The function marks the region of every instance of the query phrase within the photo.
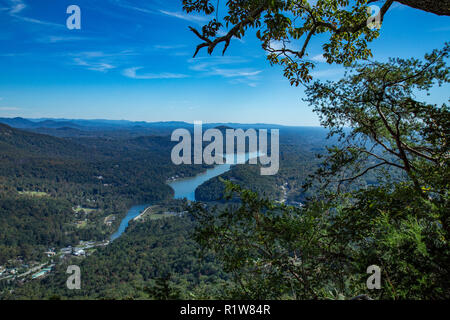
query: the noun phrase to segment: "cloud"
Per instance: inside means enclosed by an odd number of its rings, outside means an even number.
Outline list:
[[[186,45],[180,44],[178,45],[154,45],[155,50],[156,49],[163,50],[170,50],[182,48],[186,47]]]
[[[19,14],[27,7],[23,0],[9,0],[9,5],[6,9],[11,17],[25,22],[43,25],[57,27],[65,27],[61,24],[59,24],[51,22],[41,20],[33,18],[25,17]]]
[[[240,57],[226,56],[210,56],[206,57],[202,57],[192,58],[187,61],[191,64],[190,69],[196,71],[206,71],[210,70],[215,67],[226,65],[239,64],[246,63],[250,62],[248,60]]]
[[[26,6],[23,2],[24,1],[18,0],[12,0],[11,3],[11,7],[9,13],[12,14],[16,14],[20,12],[27,7]]]
[[[124,69],[122,74],[127,77],[129,78],[136,79],[179,79],[188,77],[189,76],[184,74],[164,73],[148,73],[139,75],[138,76],[137,71],[144,68],[142,67],[131,67],[131,68]]]
[[[240,77],[244,77],[249,78],[254,77],[261,73],[263,71],[259,70],[253,71],[255,70],[245,68],[241,69],[229,69],[213,68],[209,73],[212,75],[217,75],[222,76],[227,78]]]
[[[109,70],[116,68],[116,67],[108,63],[102,62],[90,62],[83,60],[79,58],[75,58],[74,61],[77,65],[87,67],[88,70],[103,72],[107,72]]]
[[[137,53],[132,50],[121,50],[123,51],[115,52],[109,52],[109,53],[102,51],[85,51],[77,53],[76,55],[80,57],[88,59],[93,58],[115,58],[119,57],[128,56],[138,55],[138,53]]]
[[[148,9],[139,7],[125,3],[124,3],[121,1],[115,0],[110,1],[115,5],[119,6],[123,8],[136,11],[147,14],[156,14],[159,12],[152,10]]]
[[[324,54],[321,54],[317,55],[311,58],[313,59],[310,59],[316,62],[325,63],[327,62],[324,56],[322,55]]]
[[[46,43],[54,43],[65,42],[76,41],[89,40],[89,38],[79,37],[58,36],[45,36],[47,37],[42,37],[38,39],[37,38],[37,42]]]
[[[64,27],[63,25],[55,23],[45,21],[37,19],[25,17],[17,15],[10,15],[13,17],[26,22],[32,23],[49,26],[60,27]]]
[[[190,69],[199,72],[205,76],[219,76],[224,78],[231,79],[230,83],[237,84],[245,83],[252,87],[256,86],[262,72],[262,70],[258,70],[251,68],[239,68],[234,65],[247,64],[249,60],[239,57],[223,57],[209,57],[190,59],[187,61],[191,64]],[[233,66],[231,67],[224,67],[226,66]]]
[[[186,14],[181,12],[174,12],[162,10],[159,10],[159,12],[165,15],[169,16],[188,21],[202,24],[203,23],[207,22],[209,20],[207,17],[190,14]]]
[[[315,78],[335,78],[344,76],[345,72],[345,69],[343,68],[337,68],[333,69],[328,69],[317,71],[311,72],[311,76],[312,76]]]
[[[228,34],[228,31],[227,31],[220,29],[219,31],[218,29],[217,36],[220,37],[224,36]],[[240,41],[238,42],[245,43],[245,40],[241,38],[238,38],[234,36],[233,35],[232,40]]]
[[[108,72],[109,70],[117,68],[122,65],[129,63],[130,57],[131,56],[139,55],[132,50],[123,50],[118,52],[89,51],[80,52],[71,54],[73,56],[72,60],[76,65],[84,67],[89,70],[101,72]]]
[[[257,87],[258,83],[254,81],[247,79],[233,79],[229,82],[232,84],[235,84],[240,85],[238,84],[243,84],[247,85],[251,87]]]
[[[280,50],[285,48],[294,51],[300,51],[300,46],[297,44],[293,44],[289,41],[285,41],[271,40],[269,46],[274,50]],[[288,54],[290,53],[285,53]]]

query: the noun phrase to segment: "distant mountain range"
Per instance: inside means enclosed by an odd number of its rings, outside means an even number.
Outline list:
[[[183,128],[192,132],[194,127],[192,123],[180,121],[154,122],[98,119],[93,120],[73,119],[53,119],[49,118],[29,119],[18,117],[13,118],[0,118],[0,124],[5,124],[13,128],[19,129],[35,133],[43,134],[63,138],[97,138],[130,139],[142,136],[168,136],[176,129]],[[231,128],[235,129],[240,128],[244,130],[251,128],[258,129],[280,129],[280,133],[285,136],[291,133],[298,133],[302,132],[315,137],[319,136],[323,137],[326,133],[326,129],[319,127],[297,127],[269,124],[212,123],[203,123],[203,131],[212,128],[217,128],[224,133],[226,129]]]
[[[116,128],[144,128],[167,127],[191,127],[193,124],[181,121],[169,121],[151,122],[139,121],[117,120],[93,119],[94,120],[74,119],[54,119],[50,118],[30,119],[17,117],[13,118],[0,118],[0,122],[8,125],[12,127],[25,129],[34,128],[62,128],[64,127],[85,130],[96,128],[101,129]],[[224,126],[234,128],[238,127],[241,128],[251,127],[264,128],[279,128],[287,126],[273,124],[259,123],[252,124],[232,123],[204,123],[203,126],[210,127]]]
[[[187,123],[178,121],[162,122],[154,122],[150,123],[141,121],[137,122],[122,120],[105,120],[101,119],[95,120],[60,119],[51,119],[47,118],[39,119],[27,119],[19,117],[14,118],[0,118],[0,122],[16,128],[26,129],[45,128],[71,128],[83,130],[88,130],[96,128],[104,130],[106,129],[131,128],[167,127],[171,126],[174,127],[190,125]]]

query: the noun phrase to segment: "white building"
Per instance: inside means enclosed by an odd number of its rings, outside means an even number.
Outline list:
[[[82,249],[76,249],[73,251],[73,255],[78,256],[80,256],[85,255],[85,251]]]

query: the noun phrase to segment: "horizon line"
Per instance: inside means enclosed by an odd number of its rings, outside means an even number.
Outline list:
[[[0,119],[22,119],[34,122],[35,121],[39,122],[48,120],[59,121],[101,121],[118,122],[141,123],[153,124],[156,123],[163,123],[178,122],[193,125],[195,121],[201,121],[197,120],[191,122],[183,120],[163,120],[153,121],[139,120],[117,119],[95,118],[90,119],[82,118],[53,118],[49,117],[35,118],[30,118],[18,116],[14,117],[0,117]],[[299,127],[320,128],[327,129],[320,125],[293,125],[273,123],[265,123],[261,122],[255,123],[228,122],[208,122],[201,120],[202,124],[213,125],[259,125],[272,126],[291,127]]]

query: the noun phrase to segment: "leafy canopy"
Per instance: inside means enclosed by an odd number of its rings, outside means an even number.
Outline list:
[[[365,59],[371,57],[371,51],[367,44],[379,35],[379,31],[374,27],[372,13],[371,4],[379,2],[374,0],[319,0],[315,1],[301,0],[227,0],[225,7],[227,11],[223,19],[219,19],[220,1],[206,0],[183,0],[183,9],[188,13],[198,12],[211,16],[211,20],[199,30],[193,27],[189,27],[202,42],[197,46],[194,56],[203,48],[207,48],[207,53],[212,54],[218,44],[224,43],[223,55],[234,37],[240,39],[250,30],[255,30],[263,49],[268,53],[267,58],[271,64],[281,65],[284,69],[284,76],[288,78],[293,86],[309,82],[312,78],[310,74],[316,63],[308,56],[308,47],[312,39],[322,41],[323,57],[327,62],[348,65],[359,59]],[[429,1],[403,0],[398,2],[422,10],[442,15],[450,15],[450,0],[440,1],[433,0]],[[380,25],[394,2],[393,0],[385,0],[377,15]]]
[[[313,176],[317,194],[301,208],[275,203],[227,182],[228,197],[236,193],[241,199],[241,205],[221,211],[205,209],[201,204],[194,204],[191,211],[198,221],[195,240],[206,250],[212,250],[234,276],[240,290],[231,293],[232,297],[267,299],[290,298],[331,298],[354,297],[363,294],[386,299],[450,299],[449,267],[450,263],[449,237],[450,207],[448,191],[450,178],[449,161],[449,111],[447,105],[437,106],[420,102],[415,96],[416,92],[426,93],[434,84],[449,83],[449,70],[446,64],[450,48],[447,44],[442,50],[435,50],[422,61],[414,59],[392,59],[385,63],[366,63],[337,83],[314,83],[307,91],[309,100],[321,117],[322,124],[341,137],[341,144],[331,148],[323,167]],[[367,269],[371,265],[380,266],[382,273],[382,290],[370,291],[366,288]],[[378,184],[364,188],[340,188],[365,176],[370,171],[374,171],[379,179]],[[383,167],[403,173],[401,180],[392,178],[389,170],[376,170]],[[338,186],[337,192],[329,186]]]

